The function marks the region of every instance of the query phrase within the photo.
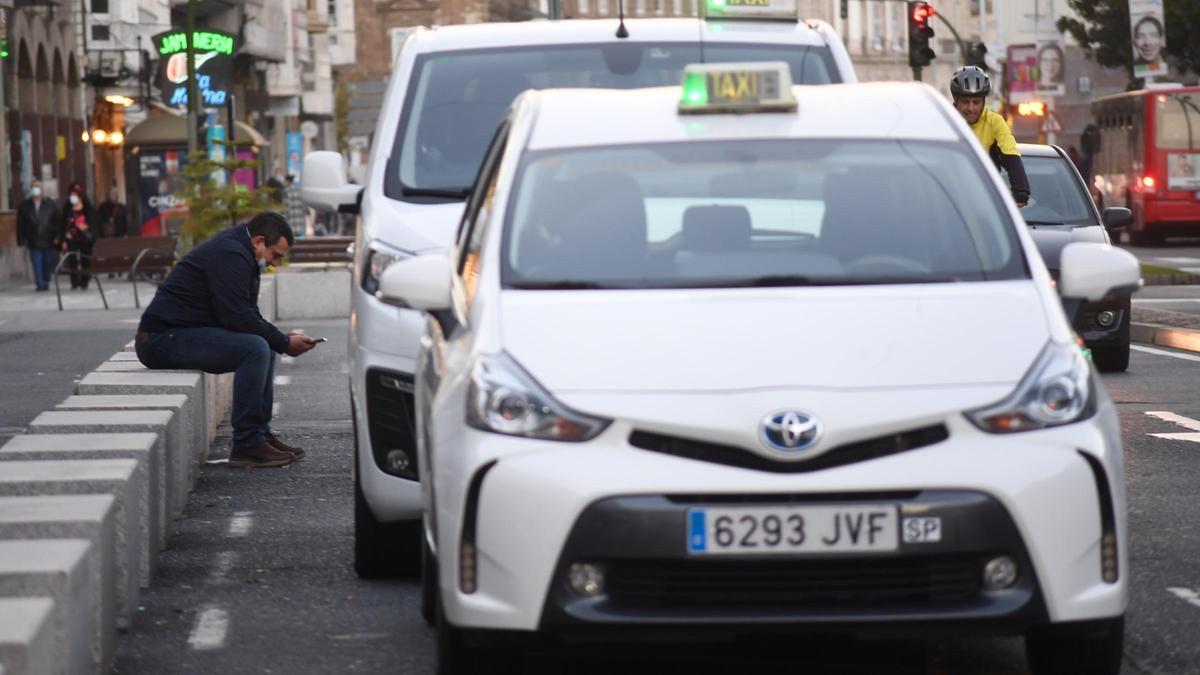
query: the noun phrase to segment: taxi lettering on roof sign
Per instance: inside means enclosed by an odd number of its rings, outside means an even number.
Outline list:
[[[797,105],[791,89],[792,85],[788,64],[780,62],[760,62],[756,63],[695,64],[685,67],[681,97],[678,108],[680,113],[693,114],[775,112],[791,112],[796,110]]]
[[[795,21],[799,19],[798,4],[796,0],[708,0],[705,4],[705,17],[711,19],[723,18],[728,19],[778,19]]]

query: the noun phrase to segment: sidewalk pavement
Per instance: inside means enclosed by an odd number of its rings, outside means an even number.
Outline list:
[[[19,282],[0,285],[0,313],[20,311],[58,311],[58,304],[53,282],[48,291],[37,292],[32,282],[24,283]],[[72,290],[65,276],[60,282],[63,307],[64,311],[84,309],[104,310],[104,305],[95,278],[86,290]],[[111,309],[131,309],[135,307],[132,283],[125,278],[115,277],[110,279],[105,276],[100,279],[104,289],[104,295]],[[137,287],[143,309],[153,297],[157,286],[142,280]]]

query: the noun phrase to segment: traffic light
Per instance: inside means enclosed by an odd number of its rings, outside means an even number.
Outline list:
[[[9,56],[9,47],[8,40],[5,36],[5,38],[0,38],[0,59],[7,59]]]
[[[930,20],[935,14],[934,8],[925,1],[911,1],[907,3],[908,15],[909,65],[914,68],[918,68],[929,65],[935,56],[935,52],[930,48],[930,40],[934,36],[934,32],[930,25]]]

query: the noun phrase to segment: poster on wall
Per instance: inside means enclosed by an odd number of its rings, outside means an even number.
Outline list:
[[[1065,55],[1061,44],[1057,39],[1039,42],[1037,56],[1037,85],[1036,90],[1041,98],[1060,96],[1065,93]]]
[[[1036,77],[1038,65],[1038,45],[1015,45],[1007,48],[1007,79],[1010,104],[1032,101],[1036,99],[1038,83]]]
[[[1162,0],[1129,0],[1131,33],[1134,73],[1136,77],[1159,77],[1167,75],[1168,69],[1164,59],[1166,45],[1165,28]]]
[[[1200,190],[1200,153],[1169,153],[1167,157],[1168,179],[1167,186],[1169,190]]]
[[[179,219],[169,218],[170,211],[184,205],[174,195],[180,191],[182,184],[179,151],[142,149],[138,156],[138,184],[140,223],[140,236],[156,236],[179,235],[178,227]]]
[[[287,156],[286,165],[286,171],[287,175],[293,176],[298,180],[300,176],[302,166],[303,140],[302,134],[298,132],[287,132],[285,139],[285,143]]]

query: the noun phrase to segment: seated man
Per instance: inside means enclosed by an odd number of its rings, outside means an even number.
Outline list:
[[[160,287],[141,318],[135,342],[138,359],[149,369],[192,369],[212,373],[235,372],[231,421],[234,432],[229,467],[277,467],[286,465],[305,455],[303,450],[286,445],[273,434],[269,425],[272,412],[275,352],[297,357],[313,348],[314,340],[301,334],[285,334],[261,317],[257,304],[261,270],[279,261],[294,242],[294,234],[283,216],[274,212],[263,212],[246,223],[220,233],[194,249],[179,262]]]

